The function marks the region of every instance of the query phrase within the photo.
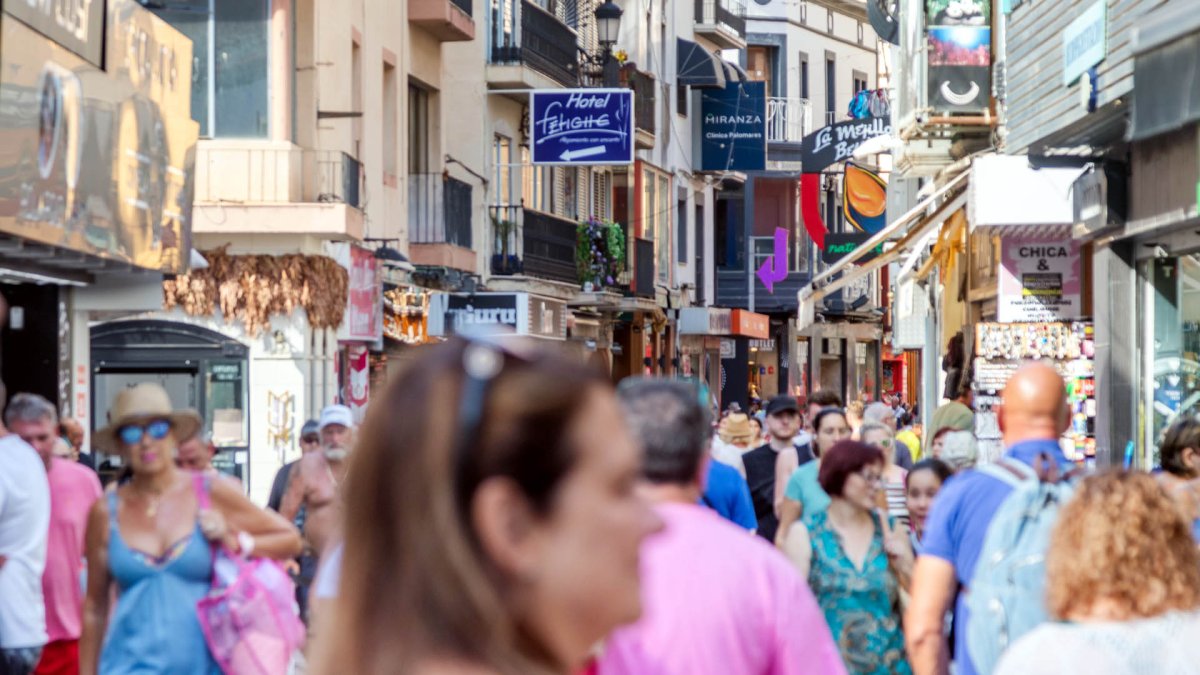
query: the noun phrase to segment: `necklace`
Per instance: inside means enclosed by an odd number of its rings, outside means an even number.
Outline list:
[[[152,519],[156,517],[161,499],[163,494],[162,490],[154,492],[142,490],[131,486],[133,491],[137,493],[141,499],[145,500],[148,504],[144,511],[145,515]]]

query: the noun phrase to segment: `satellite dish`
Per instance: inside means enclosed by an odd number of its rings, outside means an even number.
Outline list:
[[[866,0],[869,20],[873,28],[880,38],[892,44],[899,45],[898,0]]]

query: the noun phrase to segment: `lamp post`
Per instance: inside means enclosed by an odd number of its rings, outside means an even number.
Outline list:
[[[617,42],[623,10],[611,0],[606,0],[593,12],[596,20],[598,40],[602,53],[596,57],[602,67],[603,77],[603,83],[605,87],[614,87],[619,86],[618,64],[612,57],[612,47]]]

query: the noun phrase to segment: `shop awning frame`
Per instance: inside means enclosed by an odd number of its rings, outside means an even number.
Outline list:
[[[956,211],[966,205],[967,197],[966,186],[971,173],[964,172],[921,201],[918,205],[884,228],[812,280],[809,286],[799,292],[799,299],[802,307],[817,302],[831,293],[893,261],[906,250],[917,248],[913,245],[922,241]],[[917,221],[942,198],[949,196],[915,227],[910,227],[899,241],[870,262],[851,269],[851,265],[869,252],[898,234],[908,226]],[[834,279],[836,275],[844,272],[841,277]]]
[[[678,37],[676,41],[677,57],[677,81],[680,86],[686,85],[697,88],[725,88],[727,81],[727,71],[721,58],[695,42]]]

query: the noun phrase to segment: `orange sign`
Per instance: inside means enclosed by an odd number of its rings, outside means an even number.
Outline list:
[[[732,335],[741,336],[758,339],[768,339],[770,331],[769,316],[734,308],[732,312]]]

